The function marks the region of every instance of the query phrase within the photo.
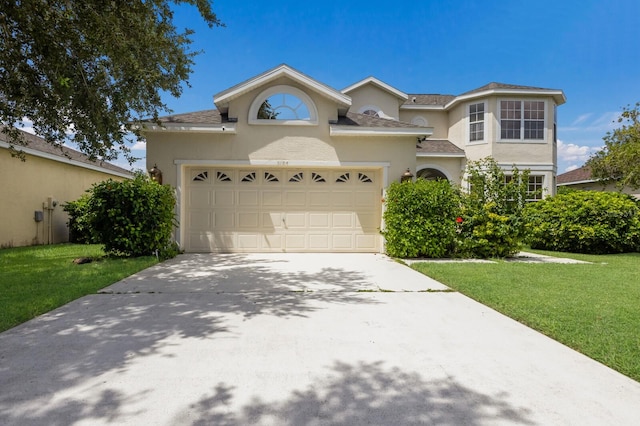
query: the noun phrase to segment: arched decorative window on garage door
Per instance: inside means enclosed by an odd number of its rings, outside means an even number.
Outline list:
[[[430,168],[424,168],[426,169],[422,169],[417,172],[417,178],[421,178],[427,180],[444,180],[448,181],[448,180],[445,174],[440,171],[436,169]]]

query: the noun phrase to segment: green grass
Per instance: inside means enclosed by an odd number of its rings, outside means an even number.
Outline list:
[[[80,245],[64,244],[62,245],[38,246],[4,249],[0,249],[0,331],[6,330],[85,295],[93,293],[132,274],[157,263],[156,257],[144,257],[128,259],[105,258],[100,245]],[[88,257],[96,258],[95,262],[78,265],[73,263],[73,258]]]
[[[538,253],[589,261],[593,264],[530,264],[499,261],[495,264],[463,263],[416,263],[413,268],[482,303],[531,327],[640,382],[640,253],[612,255],[585,255],[529,250]]]

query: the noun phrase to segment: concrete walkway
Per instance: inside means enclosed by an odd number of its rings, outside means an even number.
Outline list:
[[[99,425],[103,424],[204,425],[419,425],[636,425],[640,416],[640,384],[429,279],[382,255],[183,255],[124,280],[95,295],[87,296],[0,335],[0,425]]]

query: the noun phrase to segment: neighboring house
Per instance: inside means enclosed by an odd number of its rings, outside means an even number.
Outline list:
[[[62,209],[62,204],[78,199],[95,183],[108,179],[121,180],[132,177],[131,173],[124,169],[108,163],[90,161],[86,155],[66,147],[57,148],[45,142],[42,138],[23,132],[28,145],[15,147],[26,154],[26,161],[11,157],[6,135],[0,133],[0,197],[3,201],[0,211],[0,247],[7,247],[68,242],[69,234],[67,224],[68,216]]]
[[[583,167],[564,173],[557,176],[557,187],[565,187],[580,190],[589,190],[602,191],[621,192],[629,194],[639,199],[640,199],[640,189],[634,189],[627,187],[622,188],[622,190],[613,183],[604,184],[591,177],[591,169],[587,166],[581,166]]]
[[[373,77],[369,77],[340,91],[330,87],[286,65],[281,65],[213,96],[216,109],[163,117],[161,127],[149,121],[144,125],[148,167],[155,165],[163,172],[164,181],[177,189],[179,226],[175,237],[183,248],[192,252],[270,252],[291,251],[378,252],[384,249],[379,230],[382,225],[385,190],[391,182],[400,180],[407,170],[417,177],[446,179],[459,185],[467,161],[491,156],[507,170],[513,165],[531,170],[530,188],[551,195],[555,193],[556,153],[556,107],[566,102],[562,90],[492,83],[458,96],[446,95],[407,94]]]

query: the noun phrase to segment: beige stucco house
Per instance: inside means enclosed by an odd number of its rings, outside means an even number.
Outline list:
[[[61,209],[64,203],[78,199],[93,184],[107,179],[122,180],[133,176],[126,170],[111,164],[90,161],[87,156],[69,148],[58,149],[47,143],[42,139],[27,133],[23,135],[28,144],[24,147],[15,147],[25,153],[26,161],[11,157],[6,136],[0,131],[0,197],[2,204],[0,211],[0,247],[8,247],[66,242],[69,238],[67,223],[69,216]]]
[[[161,126],[150,122],[143,126],[147,142],[147,165],[156,165],[163,173],[164,181],[177,189],[179,226],[175,238],[185,250],[193,252],[320,252],[378,252],[384,249],[380,232],[386,187],[392,182],[400,180],[407,170],[415,177],[444,178],[461,185],[466,162],[491,156],[508,170],[513,165],[531,170],[531,192],[542,188],[547,195],[555,193],[556,155],[556,108],[566,101],[561,90],[492,83],[458,96],[444,95],[408,94],[373,77],[366,78],[342,90],[336,90],[286,65],[282,65],[214,95],[215,109],[164,117]]]
[[[609,192],[622,192],[634,196],[635,198],[640,199],[640,188],[636,189],[628,187],[619,188],[615,183],[602,183],[592,177],[590,167],[585,165],[579,168],[562,174],[557,176],[557,183],[558,187],[565,187],[578,190],[611,191]]]

